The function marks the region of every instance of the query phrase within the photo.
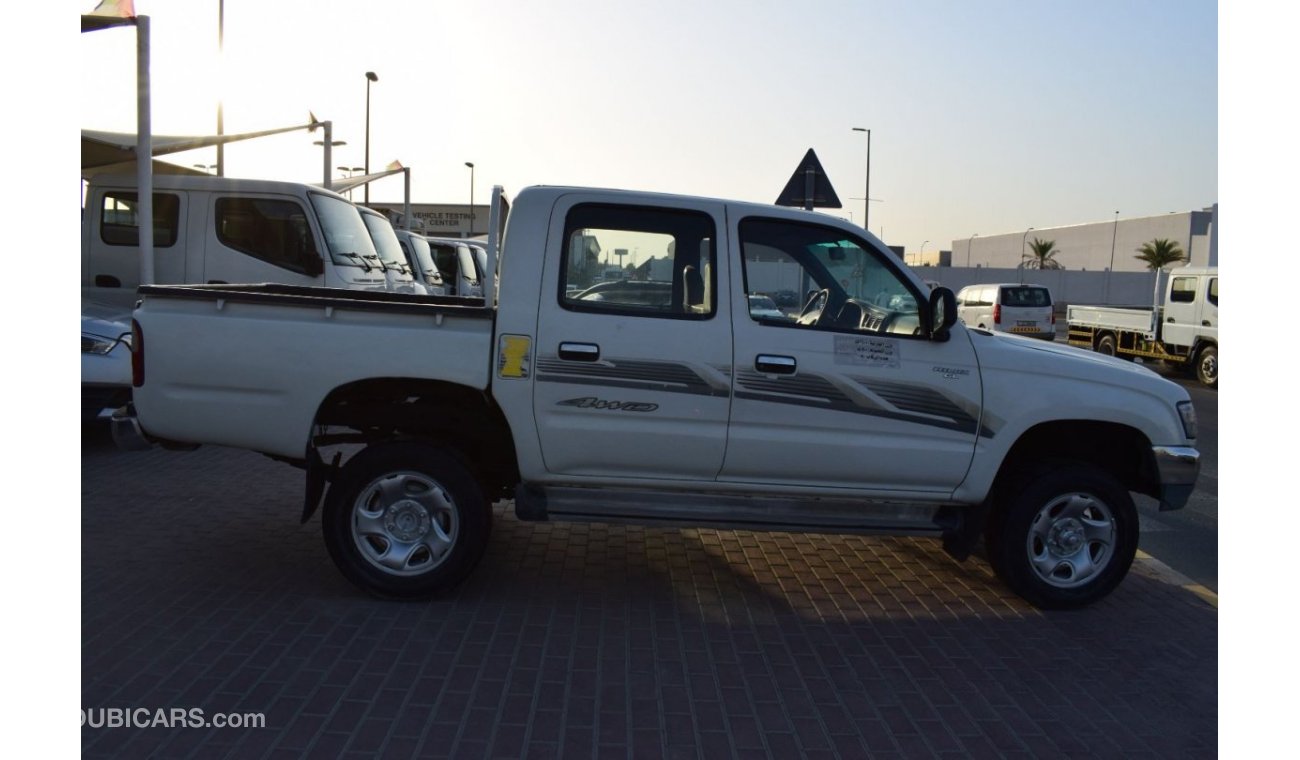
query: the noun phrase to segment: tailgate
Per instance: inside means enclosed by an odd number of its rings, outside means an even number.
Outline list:
[[[329,298],[208,291],[191,288],[143,288],[144,299],[133,315],[142,332],[145,382],[132,393],[140,423],[148,435],[177,441],[226,445],[297,458],[303,457],[317,408],[332,390],[348,383],[379,377],[437,379],[482,389],[488,385],[493,322],[491,312],[481,307],[418,305],[419,297],[408,297],[406,307],[393,301],[357,301],[355,296]]]

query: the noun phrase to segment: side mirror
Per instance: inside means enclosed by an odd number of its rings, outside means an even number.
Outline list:
[[[324,274],[324,265],[322,259],[317,255],[313,253],[309,253],[303,257],[302,262],[304,274],[311,277],[318,277]]]
[[[950,289],[940,286],[931,290],[927,308],[925,312],[927,333],[932,341],[943,342],[948,340],[951,328],[957,320],[957,311],[955,295]]]

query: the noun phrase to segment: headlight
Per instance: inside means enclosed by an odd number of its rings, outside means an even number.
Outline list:
[[[123,343],[130,347],[130,334],[126,333],[118,338],[110,338],[89,333],[81,333],[81,347],[82,353],[89,353],[97,355],[108,355],[118,343]]]
[[[1197,434],[1197,423],[1195,410],[1191,401],[1183,401],[1177,403],[1177,409],[1180,416],[1186,437],[1190,439],[1195,439]]]
[[[99,355],[104,355],[109,353],[117,343],[116,340],[92,334],[82,333],[81,338],[81,347],[82,353],[89,353]]]

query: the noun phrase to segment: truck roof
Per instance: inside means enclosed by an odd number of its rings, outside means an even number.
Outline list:
[[[347,201],[345,197],[334,192],[306,183],[256,179],[224,177],[205,175],[153,175],[153,186],[155,190],[185,190],[250,193],[254,192],[281,193],[299,195],[307,191],[320,192]],[[137,187],[138,181],[135,174],[96,175],[90,182],[90,187],[119,187],[132,188]]]
[[[758,202],[703,196],[609,188],[566,186],[533,185],[522,189],[516,199],[516,203],[526,195],[544,195],[553,198],[572,193],[598,193],[602,195],[624,196],[627,201],[653,202],[658,201],[675,203],[685,199],[714,203],[723,203],[740,211],[774,217],[801,218],[820,223],[840,223],[854,226],[858,234],[869,232],[840,217],[820,212]]]

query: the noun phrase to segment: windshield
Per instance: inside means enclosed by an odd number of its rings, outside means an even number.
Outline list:
[[[899,280],[873,257],[851,240],[835,240],[813,243],[807,249],[833,280],[849,298],[902,312],[914,312],[918,311],[915,297]]]
[[[430,245],[427,240],[416,235],[410,235],[410,240],[413,253],[419,265],[420,270],[424,273],[425,280],[430,283],[440,282],[440,278],[434,275],[439,271],[433,260]]]
[[[331,259],[336,264],[368,268],[374,266],[373,261],[377,256],[375,247],[356,207],[346,201],[312,192],[311,201],[318,215]]]
[[[373,241],[380,257],[387,269],[405,273],[407,269],[401,249],[401,245],[391,224],[387,219],[378,214],[361,212],[362,217]]]

